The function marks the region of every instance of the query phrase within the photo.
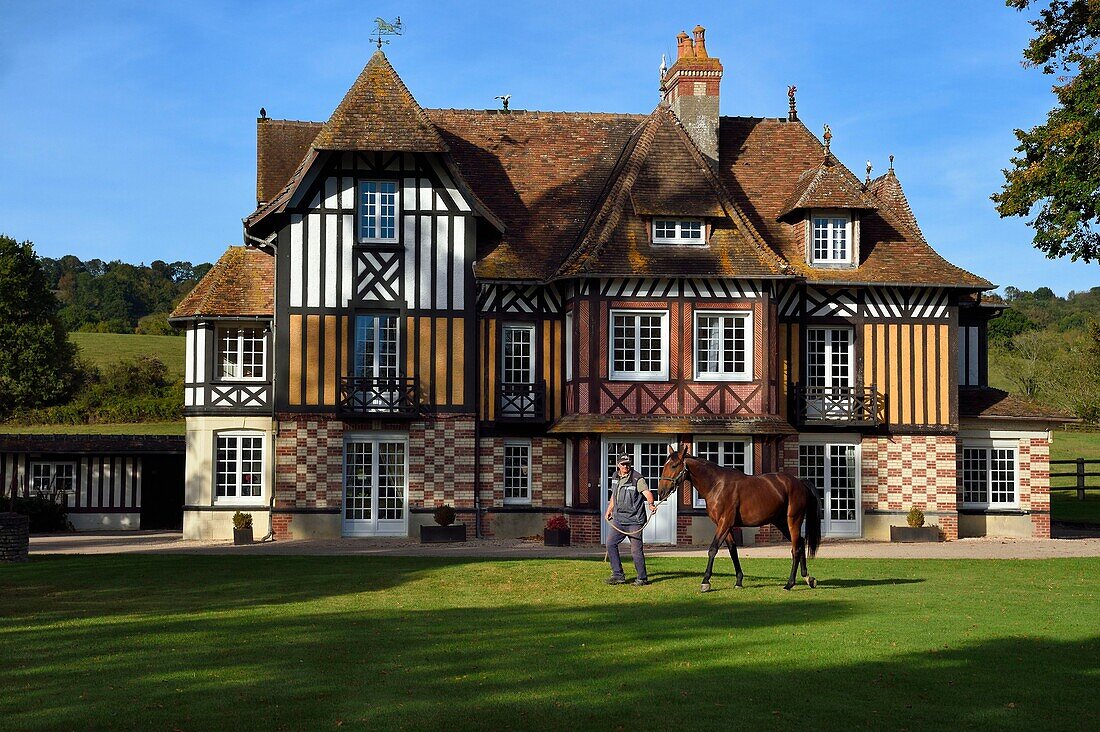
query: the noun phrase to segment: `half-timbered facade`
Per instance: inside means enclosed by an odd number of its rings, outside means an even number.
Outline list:
[[[1047,469],[1050,424],[1063,418],[986,387],[985,329],[996,309],[982,303],[990,282],[948,263],[933,250],[918,227],[894,171],[861,180],[844,166],[798,119],[793,93],[785,118],[718,116],[722,64],[707,52],[704,30],[678,37],[678,58],[661,76],[663,100],[649,115],[420,108],[381,51],[374,55],[327,123],[258,119],[257,210],[245,220],[245,246],[231,248],[172,316],[187,332],[188,477],[184,532],[195,537],[227,535],[231,511],[250,510],[279,537],[410,535],[440,503],[452,504],[481,537],[537,534],[549,514],[566,513],[578,540],[598,541],[614,458],[629,452],[644,474],[655,476],[671,442],[690,442],[699,455],[749,472],[791,470],[814,483],[822,496],[825,535],[881,537],[915,504],[950,538],[991,531],[1032,536],[1048,534]],[[698,497],[685,493],[662,508],[646,530],[648,540],[671,543],[708,540],[712,526]]]

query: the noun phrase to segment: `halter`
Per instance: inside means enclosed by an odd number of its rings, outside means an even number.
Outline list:
[[[663,481],[669,482],[672,484],[668,492],[662,501],[666,500],[668,495],[670,495],[678,490],[680,486],[682,486],[688,476],[688,469],[686,463],[686,459],[683,462],[683,468],[679,474],[672,478],[658,477],[658,482]]]

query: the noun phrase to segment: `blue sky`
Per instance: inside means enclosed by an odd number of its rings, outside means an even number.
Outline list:
[[[927,238],[950,260],[999,284],[1031,289],[1045,284],[1061,294],[1100,285],[1098,265],[1049,260],[1031,247],[1031,231],[1020,219],[1001,221],[989,202],[1016,143],[1011,130],[1041,122],[1052,103],[1051,78],[1019,64],[1031,30],[1024,17],[995,0],[964,2],[721,2],[692,4],[623,2],[402,2],[106,3],[37,1],[32,3],[0,2],[0,26],[6,30],[0,63],[0,232],[35,242],[38,253],[143,262],[162,259],[212,260],[241,238],[240,221],[255,204],[255,116],[262,105],[276,118],[325,120],[370,56],[372,18],[402,16],[407,32],[385,49],[417,100],[425,107],[495,107],[494,95],[511,93],[513,108],[645,113],[654,107],[660,53],[674,54],[676,33],[700,23],[707,27],[708,49],[725,64],[720,110],[726,115],[783,116],[787,84],[797,84],[800,116],[814,132],[830,123],[834,150],[859,176],[869,158],[881,174],[890,154]]]

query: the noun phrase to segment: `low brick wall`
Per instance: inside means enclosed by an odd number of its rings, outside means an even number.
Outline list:
[[[0,514],[0,562],[24,562],[28,560],[29,544],[29,517],[18,513],[6,512]]]

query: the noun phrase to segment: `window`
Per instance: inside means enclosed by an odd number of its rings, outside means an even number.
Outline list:
[[[31,462],[30,467],[30,490],[36,494],[48,496],[57,493],[74,493],[76,489],[76,462]]]
[[[218,331],[218,377],[227,380],[264,380],[265,373],[266,328],[246,328],[223,328]]]
[[[1015,507],[1017,503],[1016,480],[1016,448],[991,446],[989,447],[964,447],[962,465],[962,504],[971,507]]]
[[[695,317],[696,380],[750,380],[752,375],[752,326],[751,313],[745,312],[740,313],[697,311]]]
[[[573,337],[573,311],[567,311],[565,317],[565,377],[568,382],[573,379],[573,367],[574,357],[573,346],[574,342]]]
[[[696,456],[715,463],[723,467],[731,467],[750,475],[752,471],[752,443],[749,438],[739,440],[700,440],[695,443]],[[693,487],[693,505],[697,508],[705,508],[706,504]]]
[[[960,326],[958,330],[959,337],[958,346],[958,380],[960,386],[982,386],[979,365],[979,326]]]
[[[859,479],[860,461],[858,444],[835,442],[819,442],[808,436],[801,435],[798,449],[799,464],[798,471],[799,477],[812,485],[818,493],[824,534],[851,536],[860,534],[860,494]]]
[[[535,326],[531,324],[504,324],[503,329],[502,368],[503,383],[528,385],[534,383],[535,335]]]
[[[356,320],[354,360],[354,375],[358,377],[385,377],[392,378],[398,376],[398,320],[396,316],[388,315],[357,315]]]
[[[612,362],[611,369],[611,379],[636,380],[667,380],[668,372],[665,345],[667,341],[667,311],[613,311],[611,315],[612,322],[611,343]]]
[[[574,452],[575,444],[573,440],[567,438],[565,441],[565,490],[564,503],[566,507],[573,507],[573,493],[575,484],[574,475]]]
[[[531,442],[518,441],[505,441],[504,450],[504,503],[531,503],[530,471],[531,453]]]
[[[657,244],[690,245],[705,245],[703,221],[697,220],[656,219],[653,222],[653,243]]]
[[[851,218],[839,216],[816,216],[812,217],[812,250],[811,263],[851,263]]]
[[[216,439],[215,503],[256,503],[262,494],[263,476],[263,435],[258,433],[220,433]]]
[[[805,418],[809,420],[843,420],[851,417],[853,408],[853,330],[849,328],[831,328],[811,327],[806,329],[806,361]]]
[[[360,242],[397,242],[397,183],[393,181],[361,181],[359,185],[359,209],[360,227],[359,238]]]
[[[403,532],[406,518],[406,496],[407,488],[406,445],[403,439],[387,436],[348,435],[344,447],[344,514],[345,532],[353,534],[390,533]]]

